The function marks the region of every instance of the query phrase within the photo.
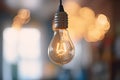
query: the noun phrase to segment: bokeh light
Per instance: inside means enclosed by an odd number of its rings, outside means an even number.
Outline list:
[[[103,39],[105,35],[108,31],[110,28],[110,22],[108,20],[107,16],[103,15],[105,14],[99,14],[96,18],[96,16],[95,12],[91,9],[87,7],[83,7],[79,6],[79,4],[74,1],[66,1],[64,5],[65,5],[65,8],[68,13],[69,17],[69,27],[68,29],[73,40],[76,41],[81,40],[79,39],[85,38],[86,41],[91,42],[95,42],[99,41]]]
[[[23,25],[29,22],[30,18],[30,11],[27,9],[20,9],[18,12],[18,13],[13,20],[12,28],[16,28],[14,29],[20,30]]]

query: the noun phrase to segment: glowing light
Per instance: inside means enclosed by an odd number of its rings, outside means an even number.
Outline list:
[[[87,7],[84,7],[79,10],[80,19],[81,17],[83,21],[84,20],[88,26],[94,23],[95,19],[95,14],[93,10]]]
[[[78,4],[74,1],[66,1],[65,4],[65,8],[69,15],[69,29],[68,29],[72,38],[75,40],[73,41],[81,40],[79,39],[84,38],[89,42],[95,42],[103,39],[105,34],[109,29],[110,28],[110,24],[107,18],[104,14],[99,14],[97,18],[96,19],[95,14],[93,10],[87,7],[80,7],[79,4]],[[95,32],[92,32],[93,31]]]
[[[64,6],[66,11],[69,15],[70,16],[74,16],[72,15],[77,16],[78,16],[78,12],[80,8],[79,4],[74,1],[67,1],[67,3],[66,1],[64,5],[66,6]]]
[[[17,29],[15,30],[20,30],[22,26],[21,22],[22,23],[24,22],[22,21],[16,16],[14,19],[12,26],[12,28]]]
[[[35,59],[40,57],[40,44],[39,46],[40,42],[40,33],[37,29],[31,28],[32,29],[28,28],[24,28],[19,31],[15,30],[17,29],[12,28],[8,28],[4,30],[3,35],[3,45],[4,43],[3,48],[4,46],[3,50],[4,54],[3,53],[4,57],[4,58],[7,62],[11,63],[15,63],[16,61],[16,59],[18,55],[22,58],[27,59]]]
[[[110,26],[110,24],[107,18],[104,14],[99,14],[96,20],[96,26],[100,28],[98,29],[101,29],[105,31],[109,30]]]
[[[3,52],[4,52],[3,56],[4,60],[10,63],[15,63],[17,58],[17,53],[16,55],[17,52],[16,51],[17,47],[16,49],[18,38],[18,33],[15,29],[9,28],[8,28],[4,30],[3,35]]]
[[[13,21],[12,28],[17,29],[15,30],[20,30],[23,25],[24,24],[28,23],[30,19],[30,11],[26,9],[20,9],[18,12],[17,17],[16,15]]]
[[[18,12],[18,17],[22,19],[28,19],[30,16],[30,11],[27,9],[20,9]]]
[[[85,35],[85,40],[89,42],[95,42],[103,39],[104,37],[104,33],[101,32],[96,30],[91,30],[93,31],[89,31],[87,35],[86,37]]]
[[[56,30],[54,34],[54,36],[49,46],[48,50],[49,54],[48,52],[49,57],[53,62],[57,64],[62,65],[66,64],[72,60],[74,55],[74,46],[70,38],[67,30],[65,29],[58,29],[60,30]]]
[[[35,59],[40,57],[40,53],[39,55],[40,52],[39,47],[40,49],[39,43],[40,45],[39,41],[40,43],[40,32],[38,30],[34,29],[30,28],[32,29],[28,29],[26,28],[25,30],[25,28],[21,30],[19,44],[20,42],[19,49],[19,55],[21,58],[30,59]]]
[[[65,43],[61,43],[63,42],[59,43],[58,42],[56,52],[59,54],[64,54],[64,52],[66,52],[65,46],[66,48]]]
[[[65,9],[68,13],[69,17],[69,21],[68,19],[69,25],[68,23],[69,27],[68,29],[72,39],[77,40],[80,38],[82,38],[82,35],[85,29],[86,28],[82,26],[85,26],[85,24],[81,18],[80,17],[78,11],[79,11],[81,7],[80,8],[79,4],[74,1],[66,1],[64,5],[65,5]],[[73,7],[70,7],[71,6]]]
[[[110,24],[107,18],[104,14],[99,14],[96,19],[95,14],[93,10],[87,7],[81,7],[74,1],[66,1],[65,4],[65,8],[67,11],[69,15],[69,27],[68,29],[73,40],[74,38],[74,41],[77,41],[81,39],[81,38],[85,38],[85,40],[87,40],[89,42],[95,42],[103,39],[105,35],[105,34],[109,29],[110,28]]]
[[[24,80],[28,80],[33,79],[31,80],[38,79],[42,76],[42,70],[41,72],[42,67],[40,63],[39,65],[39,61],[33,61],[35,60],[31,61],[22,61],[18,63],[18,70],[19,74],[18,72],[19,78],[19,79]]]
[[[94,42],[102,40],[104,38],[105,34],[109,29],[110,28],[110,24],[107,19],[107,18],[104,14],[100,14],[100,16],[99,14],[95,21],[95,24],[89,27],[88,30],[87,34],[85,35],[85,39],[89,42]]]

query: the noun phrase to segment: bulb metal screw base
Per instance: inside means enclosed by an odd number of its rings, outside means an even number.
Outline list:
[[[59,12],[55,13],[54,21],[54,25],[53,28],[56,29],[64,29],[68,28],[68,16],[66,12]]]

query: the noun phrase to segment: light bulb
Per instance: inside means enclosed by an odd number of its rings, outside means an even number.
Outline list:
[[[54,34],[53,39],[52,39],[48,49],[48,55],[51,60],[52,61],[57,64],[61,65],[66,64],[72,60],[74,56],[74,46],[71,40],[67,30],[68,26],[68,16],[66,12],[64,12],[64,9],[62,5],[62,0],[60,0],[60,5],[58,10],[56,14],[55,13],[54,22],[54,27],[53,25]]]
[[[49,57],[54,63],[62,65],[67,63],[71,61],[73,59],[74,53],[74,46],[71,40],[67,30],[65,29],[57,29],[59,30],[55,30],[53,38],[49,46],[48,50],[49,52],[48,53]]]

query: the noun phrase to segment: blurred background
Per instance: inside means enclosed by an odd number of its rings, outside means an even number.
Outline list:
[[[54,33],[52,29],[52,22],[54,17],[54,13],[57,11],[59,0],[0,0],[0,80],[120,80],[120,24],[120,0],[63,0],[63,4],[65,9],[69,16],[69,26],[68,30],[75,47],[75,56],[71,62],[63,66],[56,65],[49,60],[48,55],[48,47]]]

